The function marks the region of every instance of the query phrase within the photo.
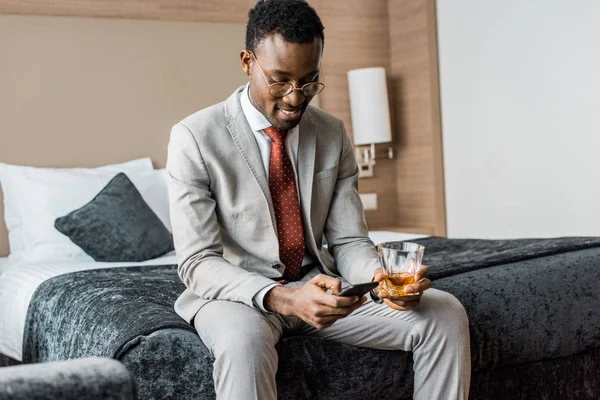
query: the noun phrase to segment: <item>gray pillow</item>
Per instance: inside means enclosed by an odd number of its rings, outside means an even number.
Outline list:
[[[169,231],[144,200],[137,189],[124,173],[118,173],[89,203],[65,216],[57,218],[54,225],[56,229],[68,237],[96,261],[117,262],[137,262],[155,258],[173,250],[173,240]]]

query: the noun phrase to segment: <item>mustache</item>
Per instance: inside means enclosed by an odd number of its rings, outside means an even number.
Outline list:
[[[303,109],[305,105],[305,103],[304,103],[299,107],[295,108],[291,108],[287,107],[277,106],[278,109],[281,109],[285,111],[292,112],[294,112]]]

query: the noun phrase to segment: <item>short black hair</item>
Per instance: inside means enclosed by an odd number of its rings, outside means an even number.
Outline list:
[[[319,37],[324,44],[324,28],[320,19],[315,10],[305,0],[259,0],[255,7],[250,10],[248,14],[248,20],[246,32],[246,49],[253,51],[264,38],[273,33],[277,33],[282,35],[285,41],[293,43],[309,43],[313,41],[315,37]]]

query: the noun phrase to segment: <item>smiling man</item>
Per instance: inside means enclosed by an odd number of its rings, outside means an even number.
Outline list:
[[[467,399],[470,379],[469,327],[463,307],[452,295],[430,288],[427,266],[420,270],[418,282],[408,288],[415,296],[379,299],[337,296],[343,285],[381,280],[376,249],[370,241],[357,188],[358,169],[350,140],[340,120],[308,104],[326,86],[321,59],[324,43],[323,25],[315,11],[302,0],[261,0],[249,13],[245,50],[240,53],[241,65],[250,82],[235,91],[226,101],[193,114],[173,127],[168,155],[169,186],[173,232],[180,276],[187,288],[174,305],[179,315],[195,326],[199,336],[215,358],[213,375],[218,399],[276,399],[275,375],[279,364],[275,344],[285,335],[306,335],[368,348],[413,351],[416,399]],[[322,246],[324,235],[329,247]]]

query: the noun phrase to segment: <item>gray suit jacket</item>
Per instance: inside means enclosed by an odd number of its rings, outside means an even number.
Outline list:
[[[240,302],[254,308],[253,295],[283,275],[285,267],[280,260],[275,218],[267,177],[255,138],[241,108],[240,100],[241,86],[226,101],[200,111],[186,118],[173,127],[168,148],[168,170],[171,221],[180,277],[187,288],[175,303],[175,311],[189,322],[202,306],[215,299]],[[350,140],[340,120],[317,108],[309,106],[300,123],[297,167],[299,192],[307,252],[321,263],[326,274],[342,276],[353,283],[370,281],[378,262],[375,247],[368,238],[362,205],[357,188],[358,169]],[[322,248],[323,233],[329,248]]]

